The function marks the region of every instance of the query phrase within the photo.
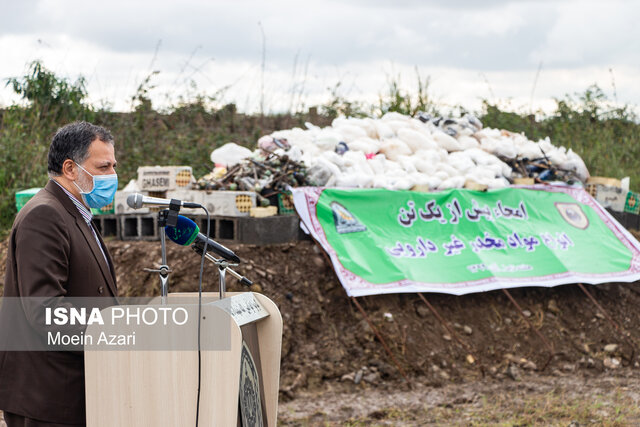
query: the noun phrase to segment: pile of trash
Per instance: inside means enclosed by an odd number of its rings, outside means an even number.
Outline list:
[[[267,148],[253,152],[234,143],[228,143],[213,152],[210,157],[216,166],[212,172],[199,179],[196,184],[198,189],[203,190],[255,191],[258,198],[258,205],[265,207],[273,203],[268,199],[287,192],[289,187],[312,185],[306,178],[306,168],[303,162],[292,160],[286,151],[274,152]],[[287,150],[291,147],[287,146]]]
[[[460,118],[443,118],[421,113],[414,117],[391,112],[378,119],[337,117],[330,126],[321,128],[310,123],[305,123],[306,129],[298,128],[277,131],[258,140],[258,148],[253,151],[230,142],[212,152],[211,157],[217,168],[197,182],[201,189],[253,190],[262,195],[281,192],[290,186],[308,185],[334,187],[380,188],[399,190],[437,191],[453,188],[502,188],[527,177],[532,182],[562,181],[571,185],[583,185],[590,175],[582,159],[570,149],[553,146],[548,137],[536,142],[529,140],[525,135],[497,129],[485,128],[477,118],[468,114]]]

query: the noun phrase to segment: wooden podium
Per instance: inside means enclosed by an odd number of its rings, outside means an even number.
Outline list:
[[[203,293],[201,325],[201,363],[199,417],[199,426],[236,426],[242,424],[241,411],[247,425],[262,420],[264,426],[276,426],[282,335],[282,318],[276,305],[266,296],[256,293],[226,293],[226,298],[218,300],[218,292]],[[198,382],[198,348],[161,350],[117,350],[85,345],[85,382],[87,427],[136,426],[195,426]],[[197,318],[197,293],[170,293],[168,304],[160,306],[158,298],[145,307],[184,307]],[[260,414],[244,409],[256,404],[257,397],[248,384],[243,387],[241,400],[241,372],[246,383],[246,367],[252,367],[248,361],[255,362],[255,370],[260,386],[258,406],[254,407]],[[217,343],[211,341],[215,331],[228,327],[229,334],[221,349],[215,349]],[[113,326],[92,324],[84,334],[95,336],[113,331]],[[179,342],[185,330],[174,330],[170,327],[163,331]],[[247,310],[247,303],[257,302],[259,316],[253,308]],[[114,307],[103,310],[103,317],[107,319]],[[136,330],[134,326],[118,325],[120,329]],[[136,340],[145,341],[138,330]],[[247,317],[248,310],[255,315]]]

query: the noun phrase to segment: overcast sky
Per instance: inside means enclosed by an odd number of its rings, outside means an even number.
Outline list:
[[[397,78],[405,88],[416,90],[416,74],[430,79],[429,93],[440,105],[462,105],[469,109],[478,109],[482,99],[508,104],[519,110],[553,109],[553,99],[584,91],[590,84],[598,84],[611,100],[640,106],[640,1],[395,0],[237,1],[185,0],[179,2],[136,0],[99,2],[83,0],[0,0],[0,80],[0,105],[9,105],[16,99],[4,84],[6,78],[25,74],[29,62],[38,59],[57,74],[74,80],[81,75],[87,79],[90,99],[95,105],[106,104],[117,110],[128,110],[137,87],[154,69],[160,72],[151,78],[153,102],[160,107],[197,94],[218,95],[221,103],[235,102],[242,111],[258,112],[263,101],[265,112],[284,111],[326,102],[330,96],[329,88],[341,83],[337,93],[349,99],[373,101],[387,88],[389,78]]]

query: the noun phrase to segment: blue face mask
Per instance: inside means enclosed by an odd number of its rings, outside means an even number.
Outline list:
[[[90,176],[93,178],[93,189],[89,192],[85,192],[74,182],[76,186],[80,191],[81,196],[85,204],[91,208],[98,209],[105,207],[112,202],[117,189],[118,181],[117,174],[101,175],[91,175],[88,171],[78,164],[75,164]]]

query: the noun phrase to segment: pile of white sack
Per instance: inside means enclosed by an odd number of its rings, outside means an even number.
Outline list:
[[[256,152],[244,151],[235,157],[255,157],[266,150],[306,165],[306,181],[318,186],[371,188],[438,190],[468,187],[502,188],[513,183],[513,179],[534,176],[524,165],[529,161],[538,169],[552,169],[554,173],[547,176],[570,178],[572,182],[583,183],[588,179],[589,173],[582,159],[570,149],[553,146],[548,138],[535,142],[522,135],[503,130],[484,128],[478,119],[470,115],[455,119],[433,118],[424,114],[414,117],[391,112],[378,119],[340,117],[333,120],[332,125],[322,128],[306,122],[306,129],[296,128],[278,131],[259,139]],[[212,162],[233,165],[222,157],[240,150],[224,146],[211,153]],[[509,164],[523,166],[514,169]],[[241,160],[236,158],[233,163]]]

